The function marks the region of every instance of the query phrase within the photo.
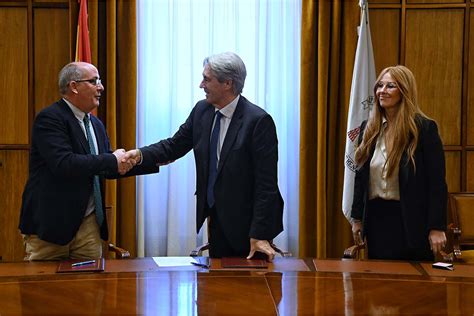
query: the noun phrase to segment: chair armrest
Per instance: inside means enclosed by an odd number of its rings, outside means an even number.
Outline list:
[[[361,250],[365,249],[365,243],[361,243],[363,244],[357,244],[350,247],[344,250],[343,258],[350,259],[357,259]]]
[[[202,252],[209,249],[209,243],[208,243],[201,245],[197,247],[193,250],[191,251],[190,256],[193,257],[197,257],[202,256]]]
[[[448,231],[453,234],[452,235],[453,239],[452,238],[453,246],[453,253],[454,257],[453,259],[457,260],[461,260],[462,258],[460,242],[461,236],[461,229],[453,224],[454,223],[452,223],[448,225]]]
[[[455,258],[453,253],[446,253],[446,252],[442,250],[440,251],[440,255],[441,257],[443,262],[447,262],[451,263],[455,261]],[[437,260],[436,257],[435,259]]]
[[[111,243],[109,243],[108,246],[109,250],[115,252],[117,258],[120,259],[130,258],[130,252],[122,248],[118,247]]]
[[[457,261],[462,261],[462,258],[460,246],[461,230],[453,223],[448,225],[447,233],[448,243],[448,247],[445,249],[440,251],[440,255],[443,262],[449,262],[451,263]]]

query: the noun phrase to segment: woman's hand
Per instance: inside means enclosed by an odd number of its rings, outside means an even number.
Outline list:
[[[359,220],[353,220],[352,223],[352,230],[354,242],[357,245],[361,245],[363,242],[361,234],[362,226],[362,222]]]
[[[438,254],[446,245],[446,236],[444,231],[438,230],[431,230],[429,234],[429,239],[431,250],[432,250],[434,255]]]

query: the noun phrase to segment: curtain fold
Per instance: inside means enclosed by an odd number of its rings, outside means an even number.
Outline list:
[[[113,148],[123,148],[127,149],[136,148],[136,87],[137,83],[136,48],[136,0],[119,0],[117,1],[106,1],[105,14],[105,32],[106,40],[105,67],[107,75],[107,88],[106,93],[107,105],[105,118],[109,135],[113,134],[117,144],[112,144]],[[132,177],[109,182],[107,189],[107,202],[115,203],[116,219],[116,240],[117,244],[129,250],[132,256],[136,256],[136,177]]]
[[[89,23],[92,57],[92,63],[97,66],[105,88],[99,109],[98,115],[106,127],[112,149],[123,148],[127,150],[136,147],[136,86],[137,82],[136,51],[136,0],[114,0],[108,1],[88,0]],[[116,180],[107,180],[105,203],[112,211],[109,240],[130,251],[132,256],[136,256],[136,181],[135,177]],[[77,0],[70,0],[71,12],[77,11]],[[78,17],[70,17],[73,21]]]
[[[300,174],[299,253],[300,257],[315,257],[320,258],[341,257],[345,247],[349,246],[352,241],[350,226],[343,216],[341,204],[343,182],[344,152],[344,139],[349,99],[351,77],[356,47],[359,10],[358,0],[347,0],[321,1],[303,0],[302,20],[301,77]]]
[[[299,252],[300,256],[305,257],[316,254],[317,245],[316,244],[316,205],[317,197],[313,194],[316,189],[316,178],[317,172],[316,167],[317,147],[317,143],[314,137],[317,133],[316,114],[316,102],[317,92],[313,85],[317,82],[317,41],[317,18],[316,14],[317,10],[317,4],[312,1],[303,1],[302,8],[301,70],[300,123],[300,207],[299,217],[300,219],[299,236]]]

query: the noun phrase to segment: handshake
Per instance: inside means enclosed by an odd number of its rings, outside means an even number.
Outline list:
[[[141,158],[141,153],[138,149],[134,149],[127,151],[124,150],[126,149],[117,149],[117,150],[113,152],[117,160],[118,171],[120,175],[123,175],[132,169],[136,164],[141,162],[142,156]]]

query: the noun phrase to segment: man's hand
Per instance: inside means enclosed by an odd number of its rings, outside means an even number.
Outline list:
[[[266,240],[260,240],[252,238],[250,238],[250,252],[247,258],[247,259],[251,259],[254,255],[256,251],[262,252],[263,253],[267,255],[269,263],[270,262],[272,262],[276,254],[275,250],[271,247],[270,243]]]
[[[134,149],[127,151],[126,154],[129,159],[131,159],[135,160],[136,164],[140,164],[142,159],[141,153],[140,150],[136,149]]]
[[[141,151],[137,149],[134,149],[127,151],[127,154],[130,158],[135,160],[136,162],[136,164],[141,164],[143,158],[142,157]],[[175,161],[173,160],[165,162],[160,162],[156,163],[156,166],[165,166]]]
[[[136,160],[132,157],[123,149],[118,149],[112,153],[116,156],[118,169],[119,174],[123,175],[133,168],[136,164]]]
[[[438,254],[446,245],[446,236],[444,231],[438,230],[431,230],[429,234],[429,239],[431,250],[432,250],[434,255]]]

